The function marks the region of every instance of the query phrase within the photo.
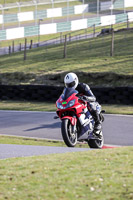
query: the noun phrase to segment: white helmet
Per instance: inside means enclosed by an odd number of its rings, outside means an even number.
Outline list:
[[[76,74],[71,72],[71,73],[66,74],[66,76],[64,78],[64,82],[66,87],[75,89],[77,87],[78,83],[79,83],[78,78]]]

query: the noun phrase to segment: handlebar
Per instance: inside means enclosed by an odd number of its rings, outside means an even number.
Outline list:
[[[88,96],[82,95],[84,96],[78,96],[78,98],[84,102],[95,102],[96,98],[92,96]]]
[[[86,102],[86,99],[85,101],[84,96],[78,96],[79,100],[83,100],[81,101]]]

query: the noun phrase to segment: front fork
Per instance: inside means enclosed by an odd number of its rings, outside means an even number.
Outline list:
[[[72,133],[75,133],[76,131],[76,124],[74,125],[72,125]]]
[[[65,116],[60,120],[66,119],[70,120],[72,127],[72,133],[75,133],[76,132],[77,118],[74,116]]]
[[[75,114],[73,112],[72,116],[66,115],[68,116],[60,117],[62,116],[58,114],[58,116],[55,116],[54,119],[60,118],[61,120],[66,119],[68,119],[70,121],[71,125],[71,131],[69,131],[73,134],[77,133],[76,132],[77,126],[77,119]]]

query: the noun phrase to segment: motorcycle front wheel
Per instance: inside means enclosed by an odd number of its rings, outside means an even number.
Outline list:
[[[74,134],[72,131],[72,125],[69,119],[64,119],[63,121],[62,119],[61,127],[61,131],[63,139],[65,143],[68,147],[74,147],[76,145],[77,141],[77,132],[76,130]]]

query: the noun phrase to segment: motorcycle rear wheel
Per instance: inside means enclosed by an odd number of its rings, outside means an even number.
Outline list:
[[[77,141],[77,131],[76,133],[72,133],[72,125],[69,119],[64,119],[63,121],[62,119],[61,127],[61,131],[63,139],[65,143],[68,147],[74,147],[76,145]]]
[[[100,135],[102,136],[98,139],[99,138],[93,139],[88,140],[88,144],[90,148],[102,149],[102,148],[104,144],[104,139],[101,131]]]

